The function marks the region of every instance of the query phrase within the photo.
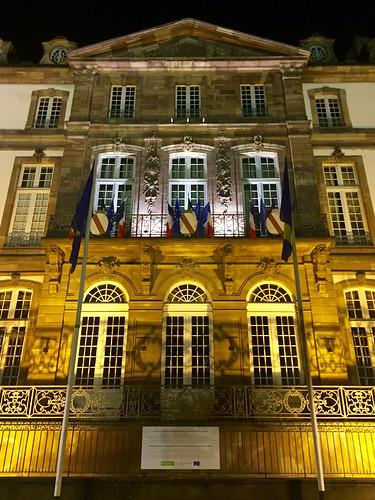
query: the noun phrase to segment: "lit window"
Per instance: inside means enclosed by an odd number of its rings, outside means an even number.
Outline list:
[[[278,285],[270,283],[266,283],[261,285],[252,292],[248,305],[248,315],[251,375],[253,384],[259,386],[268,386],[276,384],[287,385],[297,385],[302,383],[298,341],[295,326],[295,311],[291,296],[288,292]]]
[[[316,96],[315,100],[319,126],[324,127],[330,127],[343,126],[342,114],[339,100],[338,96],[332,95],[323,95],[321,96]]]
[[[241,97],[242,117],[262,117],[266,116],[266,112],[265,91],[263,85],[241,85]]]
[[[87,387],[101,386],[103,388],[119,388],[124,382],[127,333],[127,314],[128,308],[123,291],[115,285],[106,283],[95,287],[88,292],[84,300],[79,343],[76,365],[76,385]]]
[[[169,302],[165,306],[164,341],[162,383],[163,387],[171,389],[180,389],[186,387],[197,389],[209,388],[213,383],[212,348],[212,330],[210,310],[206,294],[201,288],[195,285],[185,284],[177,287],[169,294]]]
[[[35,128],[56,128],[58,127],[62,104],[62,97],[41,97],[39,99],[34,125]]]
[[[25,290],[4,290],[0,292],[0,383],[3,385],[14,385],[18,384],[23,351],[24,338],[27,328],[27,324],[29,316],[32,296],[32,292]]]
[[[113,86],[111,92],[109,115],[110,118],[134,118],[136,86]]]
[[[331,165],[323,165],[324,176],[326,187],[330,216],[330,221],[333,235],[335,235],[337,243],[344,244],[369,244],[369,238],[364,217],[364,213],[360,190],[358,184],[354,165]]]
[[[32,246],[40,244],[40,238],[44,235],[53,173],[53,166],[29,165],[24,165],[21,171],[18,189],[16,195],[15,206],[12,217],[7,242],[7,246]]]
[[[176,85],[176,117],[200,117],[200,86],[196,86]]]
[[[352,290],[345,292],[345,296],[355,355],[358,380],[361,385],[375,385],[375,290],[361,288],[357,290]]]
[[[206,160],[205,156],[187,155],[178,155],[170,157],[170,195],[171,205],[174,206],[177,199],[182,209],[189,209],[189,200],[194,207],[199,199],[201,203],[205,202],[207,189],[206,172]]]

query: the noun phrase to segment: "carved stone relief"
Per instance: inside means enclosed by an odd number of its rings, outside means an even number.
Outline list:
[[[48,251],[49,251],[48,255],[49,261],[49,273],[50,277],[49,282],[49,293],[53,294],[57,293],[61,277],[65,254],[61,249],[61,248],[55,245],[50,245]]]
[[[311,257],[313,265],[316,284],[320,293],[324,293],[326,291],[328,263],[328,257],[329,253],[326,244],[321,244],[314,248],[311,254]]]
[[[146,152],[143,192],[147,206],[148,212],[150,212],[154,206],[159,193],[160,167],[160,159],[158,153],[158,145],[160,140],[155,135],[145,140],[146,144]]]
[[[229,152],[229,139],[227,139],[224,133],[220,133],[218,140],[218,143],[216,160],[217,174],[217,195],[220,203],[226,212],[227,211],[229,202],[232,200],[232,191],[231,168],[231,164]]]

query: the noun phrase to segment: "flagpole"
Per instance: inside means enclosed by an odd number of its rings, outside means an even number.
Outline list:
[[[73,334],[69,367],[65,402],[62,425],[60,436],[56,472],[54,493],[54,497],[60,497],[63,469],[64,458],[66,445],[69,419],[70,404],[75,378],[75,369],[76,357],[78,346],[79,333],[81,321],[81,317],[86,269],[88,254],[88,248],[90,233],[90,224],[93,208],[96,178],[95,162],[92,167],[94,169],[92,186],[90,196],[90,200],[86,222],[84,246],[82,261],[80,281],[78,294],[75,324]]]
[[[299,329],[301,334],[303,355],[304,367],[306,382],[308,393],[308,397],[310,404],[310,415],[314,447],[314,451],[317,473],[317,477],[319,497],[320,500],[324,500],[325,496],[325,488],[323,472],[323,465],[321,447],[314,398],[313,384],[312,382],[310,358],[308,348],[303,311],[303,305],[298,265],[298,259],[296,247],[296,242],[293,215],[293,210],[291,210],[291,217],[292,221],[291,228],[291,239],[293,258],[293,263],[295,279],[298,313]],[[290,191],[290,184],[289,175],[287,175],[287,180],[289,184],[289,193]],[[286,163],[285,168],[288,168]]]

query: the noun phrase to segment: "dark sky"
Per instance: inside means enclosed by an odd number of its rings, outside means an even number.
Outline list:
[[[20,61],[39,62],[43,52],[42,42],[50,40],[57,35],[64,35],[71,41],[77,42],[80,47],[139,31],[187,17],[193,18],[232,29],[294,45],[299,45],[299,40],[316,33],[335,39],[338,53],[345,55],[353,36],[360,35],[375,38],[375,0],[234,0],[230,1],[220,0],[153,1],[149,0],[68,0],[57,2],[42,0],[26,0],[22,2],[15,0],[4,0],[0,13],[0,38],[13,43]]]

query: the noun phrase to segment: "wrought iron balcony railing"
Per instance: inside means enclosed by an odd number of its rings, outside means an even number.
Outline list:
[[[125,237],[166,237],[167,214],[151,214],[126,215],[125,220]],[[248,224],[248,218],[246,214],[236,213],[238,214],[213,214],[212,217],[215,237],[249,237]],[[328,236],[327,224],[325,215],[305,214],[296,214],[294,222],[297,236]],[[67,237],[71,224],[71,217],[54,215],[50,217],[48,229],[47,233],[47,237]],[[258,237],[276,237],[268,233],[261,235],[259,225],[257,224],[256,232]],[[116,232],[114,229],[111,234],[104,235],[104,237],[116,237]]]
[[[74,419],[131,419],[198,420],[268,419],[289,418],[310,419],[310,404],[307,387],[293,387],[277,386],[264,388],[251,386],[230,386],[201,389],[163,389],[149,386],[132,385],[114,389],[97,389],[74,387],[70,404],[70,417]],[[0,390],[0,420],[19,419],[62,419],[66,394],[66,386],[2,386]],[[352,420],[375,419],[375,387],[366,386],[354,387],[318,386],[313,389],[316,412],[319,419]]]

